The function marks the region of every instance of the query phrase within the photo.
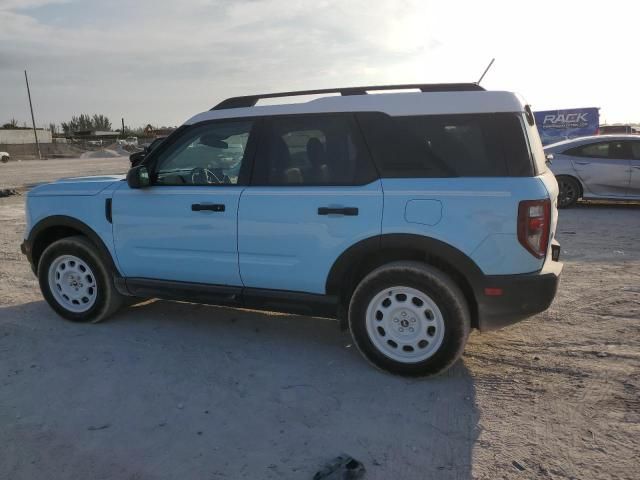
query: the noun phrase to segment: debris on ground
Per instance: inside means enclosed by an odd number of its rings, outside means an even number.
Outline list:
[[[319,471],[314,475],[313,480],[352,480],[363,478],[365,471],[364,465],[359,461],[348,455],[342,454],[328,463]]]
[[[515,468],[520,471],[524,471],[527,469],[518,462],[514,460],[512,463]]]
[[[15,189],[0,189],[0,198],[12,196],[17,195],[19,195],[19,192]]]
[[[102,430],[106,429],[110,427],[110,424],[102,424],[104,425],[94,426],[89,426],[87,429],[90,431],[95,431]]]

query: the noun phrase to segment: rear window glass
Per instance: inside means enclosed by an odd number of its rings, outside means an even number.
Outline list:
[[[381,174],[385,177],[458,177],[533,176],[533,168],[529,146],[524,133],[521,115],[507,113],[392,117],[379,113],[362,113],[358,117]]]

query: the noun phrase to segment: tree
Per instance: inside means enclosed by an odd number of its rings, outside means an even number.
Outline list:
[[[110,131],[112,127],[110,120],[104,115],[100,114],[93,114],[93,125],[96,130]]]
[[[9,122],[4,124],[2,127],[2,128],[7,129],[14,129],[18,128],[18,121],[14,118],[12,118]]]
[[[110,131],[111,129],[111,122],[104,114],[95,114],[91,116],[87,114],[81,114],[78,116],[73,116],[69,122],[62,122],[61,125],[62,129],[66,135],[71,135],[76,132],[81,131],[95,130]]]
[[[49,125],[49,129],[53,135],[57,133],[57,125],[54,123],[50,123]]]

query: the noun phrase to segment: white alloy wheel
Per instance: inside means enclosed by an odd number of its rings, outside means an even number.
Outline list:
[[[63,255],[54,259],[49,266],[48,275],[49,288],[55,300],[64,308],[69,311],[76,313],[82,313],[87,311],[96,303],[97,293],[96,277],[85,261],[75,256],[71,255]]]
[[[443,343],[445,326],[442,314],[435,302],[426,294],[416,289],[404,286],[387,288],[375,295],[369,303],[366,313],[366,327],[368,335],[372,343],[382,354],[395,361],[405,363],[415,363],[424,361],[434,355]]]

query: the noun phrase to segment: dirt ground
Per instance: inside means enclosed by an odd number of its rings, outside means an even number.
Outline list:
[[[0,479],[230,479],[311,478],[325,461],[344,451],[364,462],[368,479],[637,479],[640,448],[640,205],[583,205],[561,212],[558,232],[565,268],[558,296],[550,310],[502,331],[472,335],[462,361],[442,377],[414,381],[378,372],[360,357],[347,333],[340,332],[334,321],[157,301],[129,308],[102,325],[78,325],[61,320],[44,304],[35,279],[19,250],[24,227],[23,196],[0,198]],[[127,158],[12,162],[0,165],[0,188],[26,186],[62,176],[125,172]]]

